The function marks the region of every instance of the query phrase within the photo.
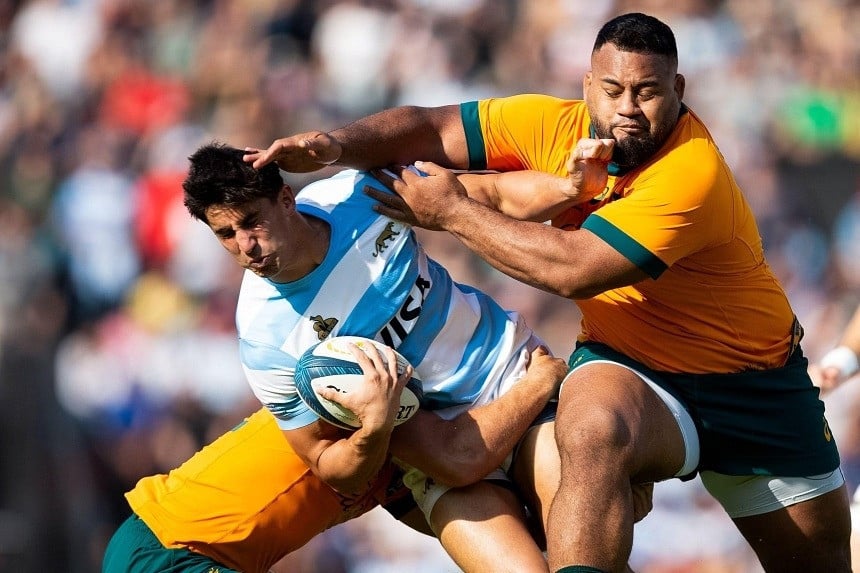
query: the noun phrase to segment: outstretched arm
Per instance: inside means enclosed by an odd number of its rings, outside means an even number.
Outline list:
[[[256,168],[275,161],[281,169],[290,172],[310,172],[332,164],[361,169],[408,164],[419,158],[429,160],[451,168],[464,169],[469,167],[465,135],[458,104],[439,107],[404,106],[388,109],[361,119],[330,132],[311,131],[276,140],[266,150],[250,149],[244,158]]]

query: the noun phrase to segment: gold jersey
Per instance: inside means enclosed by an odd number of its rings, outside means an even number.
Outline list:
[[[264,573],[285,555],[301,547],[313,537],[330,527],[367,511],[378,504],[370,494],[358,501],[342,497],[315,476],[294,452],[271,414],[264,408],[249,417],[245,422],[201,450],[184,464],[168,473],[142,478],[126,496],[131,507],[166,548],[185,548],[207,556],[224,565],[250,573]]]
[[[765,260],[762,243],[754,216],[710,134],[697,116],[685,108],[669,138],[651,161],[623,174],[611,165],[608,186],[601,196],[565,211],[551,223],[568,230],[587,229],[615,248],[652,277],[633,285],[609,290],[590,299],[577,301],[583,315],[580,339],[604,343],[656,370],[681,373],[724,373],[773,368],[783,365],[801,337],[788,298]],[[472,169],[508,170],[531,169],[566,176],[565,164],[578,139],[590,136],[590,119],[584,102],[539,95],[523,95],[461,104]]]

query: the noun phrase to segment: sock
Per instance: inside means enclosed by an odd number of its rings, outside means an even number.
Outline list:
[[[566,566],[556,571],[556,573],[607,573],[600,569],[593,567],[589,566],[577,565],[573,565],[569,566]]]

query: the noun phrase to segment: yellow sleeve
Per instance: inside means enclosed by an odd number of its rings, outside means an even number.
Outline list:
[[[524,94],[509,97],[488,99],[461,105],[461,114],[470,153],[470,164],[472,169],[488,169],[502,171],[532,169],[558,175],[566,174],[565,165],[571,149],[578,139],[587,135],[588,128],[587,115],[583,101],[567,100],[539,94]]]

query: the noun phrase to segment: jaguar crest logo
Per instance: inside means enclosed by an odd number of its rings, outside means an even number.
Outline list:
[[[309,318],[313,323],[313,329],[317,333],[319,341],[322,341],[330,335],[333,329],[339,321],[338,319],[333,317],[329,318],[323,318],[322,315],[316,315]]]
[[[400,234],[400,231],[395,231],[394,228],[395,222],[392,221],[387,224],[385,228],[375,240],[375,251],[372,256],[377,257],[387,248],[389,241],[393,240],[396,236]]]

